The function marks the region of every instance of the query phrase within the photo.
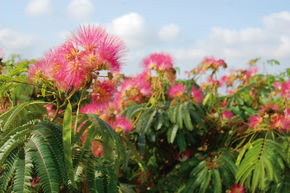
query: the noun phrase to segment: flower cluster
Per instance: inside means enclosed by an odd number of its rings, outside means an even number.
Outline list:
[[[171,69],[169,68],[173,68],[173,61],[172,57],[168,54],[160,53],[155,53],[157,54],[152,54],[147,57],[143,60],[145,70],[148,71],[149,71],[153,69],[157,71],[165,71]]]
[[[120,58],[123,54],[124,50],[123,42],[116,37],[109,35],[102,27],[88,26],[83,26],[62,45],[52,50],[36,63],[29,68],[29,79],[36,82],[43,81],[43,79],[53,82],[58,88],[64,91],[69,91],[73,89],[77,90],[85,87],[91,80],[98,71],[104,70],[108,70],[112,72],[118,72],[120,69]]]

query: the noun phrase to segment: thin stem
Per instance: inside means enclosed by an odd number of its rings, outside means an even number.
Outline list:
[[[77,110],[75,118],[75,121],[73,136],[75,136],[77,131],[77,126],[79,113],[80,105],[83,99],[82,98],[85,90],[83,89],[81,93],[80,99],[77,105]]]

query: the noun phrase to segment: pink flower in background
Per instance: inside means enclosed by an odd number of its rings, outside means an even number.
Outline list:
[[[262,117],[253,115],[252,114],[249,118],[249,126],[250,128],[254,128],[259,124],[262,122]]]
[[[267,110],[271,110],[276,111],[279,109],[279,106],[274,104],[266,104],[268,105],[263,105],[260,109],[259,111],[262,112]]]
[[[105,80],[101,81],[95,80],[95,84],[93,88],[92,89],[92,93],[91,91],[90,95],[92,99],[92,103],[104,103],[110,101],[108,100],[112,100],[114,95],[115,95],[116,91],[116,85],[110,80]]]
[[[280,82],[276,82],[273,84],[275,89],[276,89],[276,91],[280,92],[282,89],[282,84]]]
[[[227,90],[227,94],[232,95],[236,92],[233,90]]]
[[[122,116],[118,116],[120,117],[117,117],[115,121],[111,123],[112,128],[113,128],[118,131],[120,129],[127,132],[131,131],[133,129],[133,125],[131,121]]]
[[[91,114],[95,114],[99,112],[104,112],[109,107],[109,103],[107,102],[105,103],[100,103],[90,104],[86,104],[86,105],[81,107],[80,110],[81,113]]]
[[[283,83],[282,85],[282,89],[281,96],[285,98],[290,98],[290,78],[289,80]]]
[[[174,97],[178,97],[182,96],[185,92],[186,86],[182,84],[178,83],[176,84],[175,84],[169,87],[171,88],[168,89],[168,93],[169,97],[174,98]]]
[[[92,147],[91,147],[93,155],[96,157],[100,157],[103,153],[103,148],[102,144],[98,141],[93,141],[92,143]]]
[[[46,107],[48,115],[52,118],[55,114],[57,112],[53,109],[53,105],[49,104],[48,104],[44,107]]]
[[[218,80],[214,79],[213,77],[209,77],[208,80],[209,83],[213,85],[215,84],[220,85]]]
[[[219,86],[223,86],[225,83],[227,79],[227,75],[223,75],[225,76],[222,76],[220,81],[219,82]]]
[[[150,74],[148,72],[144,72],[140,74],[135,77],[136,83],[136,84],[139,88],[140,91],[142,95],[146,96],[150,96],[151,92],[151,86],[149,81],[150,77]]]
[[[117,94],[115,101],[113,102],[114,106],[115,107],[119,109],[120,107],[123,108],[123,107],[128,105],[128,103],[134,102],[139,104],[143,102],[146,97],[150,96],[151,92],[150,77],[150,73],[146,72],[144,72],[136,76],[126,79],[125,80],[121,85],[121,89],[120,90]]]
[[[212,68],[217,69],[222,66],[225,67],[226,65],[225,61],[222,59],[217,60],[213,57],[207,57],[200,63],[204,65],[205,65],[203,70],[207,70],[208,68]]]
[[[232,118],[234,115],[232,111],[225,110],[224,112],[223,110],[222,116],[223,120],[227,120],[232,119]]]
[[[258,72],[258,67],[252,67],[254,68],[247,69],[246,72],[248,77],[252,77],[254,75]]]
[[[231,188],[231,189],[230,193],[245,193],[246,191],[245,187],[243,186],[245,185],[234,184]]]
[[[36,176],[31,183],[31,186],[34,186],[39,183],[39,178],[40,177]]]
[[[180,161],[185,161],[189,159],[193,154],[190,150],[186,150],[186,151],[181,153],[181,155],[177,155],[177,159]]]
[[[194,86],[193,86],[191,90],[191,94],[195,102],[199,104],[202,102],[203,98],[203,93],[198,89]]]
[[[163,71],[169,69],[173,67],[173,61],[172,57],[168,54],[162,53],[155,53],[150,55],[143,60],[143,65],[144,63],[145,70],[150,70],[154,68],[158,69]]]
[[[4,54],[2,49],[0,49],[0,57],[4,55],[2,54]]]
[[[272,128],[277,128],[283,130],[289,130],[290,128],[290,120],[285,117],[282,115],[277,115],[277,114],[273,116],[272,119],[271,124]]]

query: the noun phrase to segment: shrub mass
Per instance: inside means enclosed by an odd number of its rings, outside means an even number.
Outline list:
[[[289,135],[290,127],[290,69],[276,75],[259,73],[256,65],[258,59],[250,60],[248,69],[239,69],[221,75],[221,71],[226,72],[227,65],[224,60],[207,57],[191,70],[186,72],[186,78],[179,80],[175,77],[178,69],[174,67],[174,60],[169,53],[153,53],[142,60],[142,73],[132,76],[126,76],[120,72],[123,62],[122,58],[126,51],[124,44],[119,38],[108,34],[102,27],[82,26],[59,47],[52,49],[39,60],[22,60],[16,56],[0,61],[0,192],[82,192],[117,193],[152,192],[185,193],[204,192],[208,193],[239,192],[287,193],[290,188],[290,139]],[[279,65],[278,61],[269,59],[268,64]]]

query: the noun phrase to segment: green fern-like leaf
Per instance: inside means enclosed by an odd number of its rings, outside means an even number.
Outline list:
[[[45,193],[54,193],[59,192],[59,182],[60,177],[58,172],[55,167],[56,165],[53,159],[53,157],[47,145],[43,140],[42,138],[37,135],[32,135],[31,140],[29,141],[31,146],[34,150],[35,151],[33,157],[36,168],[36,170],[39,176],[40,182],[42,186]]]
[[[5,113],[0,115],[0,131],[9,131],[9,130],[23,125],[36,120],[40,120],[43,119],[43,116],[46,111],[44,107],[45,102],[41,101],[34,101],[32,102],[28,102],[22,103],[17,106],[16,106]]]
[[[278,174],[274,174],[282,169],[280,168],[285,166],[281,163],[283,165],[277,165],[277,161],[282,158],[281,157],[278,152],[276,143],[269,139],[265,138],[259,138],[249,145],[245,146],[247,147],[246,153],[242,152],[244,155],[241,162],[238,166],[238,169],[236,173],[236,182],[239,182],[241,184],[245,183],[254,193],[257,189],[264,190],[266,186],[265,181],[265,176],[267,176],[268,180],[273,181]]]
[[[19,149],[14,149],[9,155],[6,160],[5,164],[1,165],[0,166],[3,170],[1,173],[0,182],[0,193],[4,193],[8,192],[6,191],[8,184],[12,177],[14,173],[16,163],[19,152]]]

